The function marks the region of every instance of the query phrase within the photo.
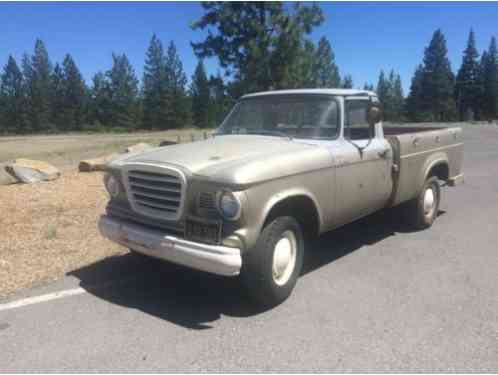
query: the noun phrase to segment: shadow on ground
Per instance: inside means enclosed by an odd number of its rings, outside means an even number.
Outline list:
[[[107,258],[69,273],[80,280],[80,285],[90,293],[111,303],[139,310],[178,325],[192,329],[206,329],[211,328],[209,323],[217,320],[223,315],[238,317],[248,317],[264,312],[250,301],[242,290],[238,278],[227,278],[196,271],[164,262],[129,253],[125,255]],[[397,216],[390,211],[386,211],[375,214],[326,234],[309,244],[305,256],[303,274],[307,274],[323,266],[329,266],[336,260],[364,246],[374,244],[390,236],[409,231],[399,221]],[[445,212],[440,210],[439,215]]]

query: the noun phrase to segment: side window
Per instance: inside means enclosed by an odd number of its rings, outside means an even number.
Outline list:
[[[345,123],[344,136],[351,140],[362,140],[369,139],[374,136],[373,130],[367,122],[366,117],[367,112],[369,104],[369,100],[352,100],[346,101],[345,114]]]

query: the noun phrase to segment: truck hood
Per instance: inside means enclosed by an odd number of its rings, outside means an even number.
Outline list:
[[[188,170],[191,174],[211,179],[215,181],[238,185],[250,184],[321,168],[331,164],[331,156],[325,148],[319,146],[277,137],[253,135],[224,135],[197,142],[161,147],[136,155],[125,156],[111,163],[116,166],[133,163],[170,164]]]

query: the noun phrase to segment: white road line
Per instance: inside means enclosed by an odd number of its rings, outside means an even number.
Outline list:
[[[0,304],[0,311],[3,311],[17,308],[30,305],[62,298],[86,293],[88,291],[80,287],[73,289],[65,290],[47,294],[23,299],[3,304]]]

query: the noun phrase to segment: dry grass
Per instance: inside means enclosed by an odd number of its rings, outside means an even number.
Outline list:
[[[87,135],[81,134],[38,136],[26,136],[0,137],[0,162],[22,157],[23,158],[42,160],[50,163],[63,170],[71,170],[83,159],[104,156],[114,152],[122,152],[127,146],[141,142],[157,145],[164,140],[177,141],[179,136],[181,142],[189,142],[192,134],[199,140],[203,135],[203,131],[196,129],[183,129],[167,131],[119,134],[97,134]]]

